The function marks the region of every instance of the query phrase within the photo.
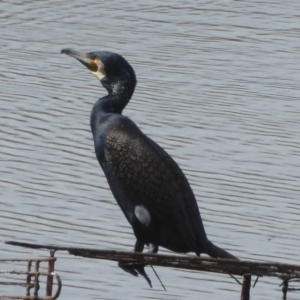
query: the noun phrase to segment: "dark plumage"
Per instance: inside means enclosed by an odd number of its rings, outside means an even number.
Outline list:
[[[143,133],[132,120],[122,115],[122,111],[128,103],[135,89],[136,81],[134,70],[123,57],[115,53],[103,52],[80,53],[66,48],[61,52],[76,58],[88,68],[92,73],[98,77],[109,94],[101,98],[97,101],[92,110],[90,119],[94,142],[96,156],[105,174],[112,192],[119,205],[132,227],[137,239],[134,251],[143,251],[144,245],[151,245],[151,252],[157,252],[159,245],[176,252],[194,252],[198,255],[205,253],[213,257],[238,259],[229,253],[211,243],[207,238],[194,194],[184,174],[178,165],[168,153]],[[127,268],[126,270],[136,275],[136,270],[145,276],[142,268]]]

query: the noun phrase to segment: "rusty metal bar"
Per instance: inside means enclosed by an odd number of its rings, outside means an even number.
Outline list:
[[[32,259],[0,259],[0,262],[38,262],[36,261],[43,262],[47,262],[52,260],[56,260],[56,258],[54,257],[48,257],[50,258],[46,258]]]
[[[29,271],[22,271],[14,270],[10,271],[6,270],[2,270],[1,269],[0,274],[10,274],[23,275],[27,275],[31,277],[39,275],[48,276],[49,276],[49,273],[47,272],[43,272],[31,271],[27,272]]]
[[[138,264],[143,263],[167,267],[172,267],[184,269],[213,272],[227,274],[239,275],[252,274],[258,276],[268,276],[275,277],[290,276],[290,278],[300,278],[300,265],[295,265],[272,262],[261,262],[221,259],[217,259],[192,256],[183,256],[167,255],[143,253],[108,250],[89,249],[78,247],[65,247],[50,245],[33,244],[13,241],[5,241],[6,244],[37,249],[43,249],[67,251],[72,255],[98,259],[104,259],[119,262],[121,261],[128,264]]]
[[[52,274],[55,276],[55,277],[57,281],[57,286],[58,284],[57,290],[54,296],[53,295],[53,300],[57,299],[59,296],[61,292],[62,286],[62,284],[60,276],[59,276],[55,273]]]
[[[39,261],[36,262],[35,270],[36,274],[35,273],[34,286],[34,292],[33,292],[35,297],[38,297],[38,292],[40,287],[39,282],[39,275],[40,277],[39,268]]]
[[[60,277],[56,273],[52,273],[51,276],[53,276],[56,278],[57,284],[57,288],[56,292],[54,296],[48,296],[42,297],[26,295],[27,296],[16,296],[0,295],[0,299],[10,299],[29,300],[56,300],[59,296],[61,292],[62,287],[62,283]],[[16,285],[18,285],[17,283]]]
[[[49,260],[48,267],[48,274],[49,274],[47,278],[46,287],[46,296],[52,296],[53,277],[53,276],[49,275],[54,272],[54,268],[55,260],[51,259],[53,260]],[[53,258],[56,251],[51,249],[50,252],[50,258]]]
[[[53,270],[55,261],[54,256],[54,252],[58,250],[67,251],[72,255],[96,259],[101,259],[114,261],[133,266],[142,264],[146,265],[168,267],[172,267],[181,269],[203,271],[236,275],[242,275],[244,278],[242,286],[241,297],[242,300],[250,300],[251,275],[259,276],[268,276],[282,278],[284,281],[283,291],[285,300],[287,290],[297,290],[288,288],[288,281],[300,280],[300,265],[295,265],[271,262],[259,262],[224,259],[218,259],[190,256],[182,256],[142,253],[119,251],[91,249],[76,247],[69,247],[50,245],[35,244],[12,241],[5,241],[6,244],[36,249],[46,249],[51,250],[51,256],[48,260],[48,273],[46,273],[50,281],[49,273],[53,274],[50,270]],[[58,286],[58,295],[60,292],[61,286]],[[46,291],[51,295],[50,289]],[[30,298],[22,300],[32,300]]]
[[[29,296],[30,294],[30,289],[35,285],[31,284],[31,278],[30,274],[27,274],[27,278],[26,281],[27,285],[26,290],[26,296]],[[28,273],[31,272],[32,261],[28,261],[28,265],[27,270]]]
[[[4,259],[0,260],[0,262],[27,262],[27,271],[12,270],[8,271],[4,270],[0,270],[0,274],[9,274],[26,275],[26,283],[10,282],[0,282],[0,284],[5,285],[11,285],[22,286],[26,288],[26,296],[16,296],[0,295],[0,299],[9,299],[32,300],[54,300],[58,298],[61,292],[62,287],[62,283],[60,278],[54,271],[54,266],[56,259],[54,256],[55,251],[50,251],[50,258],[32,259]],[[39,278],[41,276],[47,276],[46,285],[46,296],[44,297],[39,296],[40,285]],[[39,272],[41,262],[48,262],[48,272]],[[55,277],[57,282],[57,288],[56,292],[54,296],[52,296],[53,282],[53,277]],[[32,269],[32,263],[35,263],[35,267],[34,272]],[[31,289],[33,289],[33,295],[30,294]],[[34,281],[32,283],[32,277],[34,277]]]

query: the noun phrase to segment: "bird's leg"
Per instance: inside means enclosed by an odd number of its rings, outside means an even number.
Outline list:
[[[137,240],[134,248],[134,252],[143,252],[144,248],[144,243],[142,243],[138,240]]]
[[[119,262],[118,265],[120,268],[134,276],[138,276],[138,274],[139,274],[144,277],[147,282],[152,289],[151,279],[150,281],[150,279],[146,273],[144,269],[144,267],[147,265],[143,263],[139,264],[131,265],[129,265],[123,262]],[[134,252],[142,252],[144,248],[144,244],[140,242],[137,240],[134,248]]]
[[[156,254],[158,251],[158,247],[159,249],[158,245],[154,244],[151,244],[150,242],[149,247],[148,253],[152,253]]]
[[[134,271],[143,276],[148,283],[151,288],[152,288],[152,284],[150,279],[146,273],[144,267],[145,269],[146,264],[139,264],[134,266]],[[142,252],[144,248],[144,244],[141,244],[137,239],[134,250],[136,252]],[[150,242],[148,253],[157,253],[158,251],[158,245],[152,244]]]
[[[133,266],[129,265],[128,264],[123,262],[119,262],[118,265],[118,266],[126,272],[127,272],[133,275],[134,276],[138,276],[139,273],[137,271]],[[143,252],[144,246],[145,245],[137,240],[135,246],[133,250],[135,252]]]

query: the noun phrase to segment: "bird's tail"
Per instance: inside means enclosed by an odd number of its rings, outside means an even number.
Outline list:
[[[212,243],[213,242],[208,241],[207,250],[207,254],[212,257],[215,258],[232,259],[239,260],[238,258],[221,248],[220,248]]]

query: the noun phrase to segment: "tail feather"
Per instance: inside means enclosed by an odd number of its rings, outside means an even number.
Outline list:
[[[212,243],[213,242],[208,241],[207,250],[207,254],[212,257],[214,258],[229,259],[239,260],[239,259],[225,250],[221,248],[220,248]]]

